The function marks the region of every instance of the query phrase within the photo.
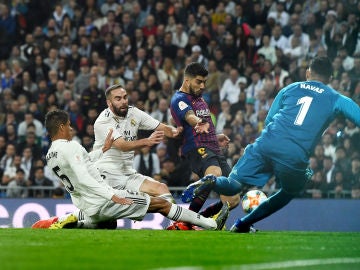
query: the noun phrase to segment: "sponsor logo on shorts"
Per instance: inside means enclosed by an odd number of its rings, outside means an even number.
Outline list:
[[[206,153],[206,149],[203,147],[197,149],[198,153],[203,157],[201,158],[205,158],[208,154]]]

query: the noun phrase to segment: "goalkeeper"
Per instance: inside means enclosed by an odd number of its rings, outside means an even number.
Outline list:
[[[242,218],[237,220],[231,229],[232,232],[245,233],[254,231],[251,225],[269,216],[286,205],[303,190],[308,178],[306,174],[310,155],[330,122],[334,120],[338,115],[343,115],[360,127],[360,108],[354,101],[333,89],[328,85],[332,75],[332,65],[328,57],[316,57],[311,62],[309,67],[306,71],[306,81],[293,83],[287,86],[278,93],[271,107],[266,119],[266,125],[261,134],[253,144],[248,145],[243,156],[232,169],[229,177],[217,177],[208,175],[188,187],[184,192],[184,198],[193,198],[207,190],[212,189],[220,194],[229,195],[237,194],[250,186],[262,187],[273,175],[280,186],[279,191],[265,201],[251,213]]]

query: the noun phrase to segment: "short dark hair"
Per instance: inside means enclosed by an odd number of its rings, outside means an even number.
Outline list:
[[[64,125],[68,122],[69,118],[68,114],[66,111],[62,110],[55,110],[47,113],[45,117],[45,126],[48,132],[50,137],[53,137],[58,131],[61,124],[65,124]]]
[[[208,70],[201,64],[197,62],[193,62],[189,64],[188,64],[185,69],[184,72],[184,76],[190,77],[194,77],[199,76],[206,77],[208,74]]]
[[[116,84],[109,86],[105,91],[105,95],[107,99],[108,99],[108,98],[113,90],[121,88],[125,89],[122,84]]]
[[[310,70],[318,75],[322,77],[326,80],[329,80],[333,73],[332,63],[328,57],[323,56],[321,57],[316,57],[313,59],[312,60],[309,66]]]

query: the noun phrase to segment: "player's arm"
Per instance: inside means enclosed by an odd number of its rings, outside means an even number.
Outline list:
[[[155,130],[158,130],[163,131],[165,136],[171,138],[178,138],[181,134],[183,130],[183,128],[182,127],[178,127],[176,128],[169,125],[166,125],[162,123],[161,122]]]
[[[208,133],[208,128],[209,130],[210,125],[206,120],[195,115],[194,111],[192,110],[188,110],[185,115],[185,120],[189,125],[193,127],[197,134],[198,133]]]
[[[88,167],[87,163],[85,162],[84,157],[89,154],[78,144],[71,144],[71,150],[68,151],[64,151],[64,160],[69,164],[71,169],[73,173],[77,179],[78,184],[86,188],[87,192],[91,194],[96,194],[105,198],[113,201],[120,204],[132,204],[133,201],[125,198],[121,198],[116,195],[114,189],[112,188],[104,182],[99,173],[92,175],[91,171],[98,170],[94,167],[92,168]],[[67,180],[71,181],[70,179]],[[98,179],[95,178],[98,177]]]
[[[161,142],[162,141],[164,136],[164,132],[159,130],[156,130],[147,138],[131,141],[127,141],[122,137],[116,138],[112,145],[118,149],[124,152],[126,152],[136,150],[141,148],[145,146],[149,146],[150,147]]]
[[[114,140],[113,133],[113,129],[110,129],[108,133],[104,143],[101,149],[94,150],[89,153],[89,154],[91,161],[95,161],[101,158],[103,153],[104,153],[111,148],[112,144]]]
[[[230,138],[227,135],[223,134],[217,134],[217,138],[218,142],[220,148],[224,149],[228,148],[230,142]]]
[[[342,113],[345,117],[352,121],[353,123],[359,127],[360,127],[360,107],[351,99],[345,96],[341,95],[339,95],[339,97],[336,102],[335,107],[338,113]]]

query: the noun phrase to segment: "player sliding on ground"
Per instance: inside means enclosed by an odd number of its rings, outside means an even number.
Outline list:
[[[78,143],[71,140],[71,128],[68,114],[64,111],[60,110],[56,110],[46,114],[45,125],[52,142],[51,146],[46,156],[48,165],[62,182],[69,193],[70,193],[73,204],[79,209],[73,213],[58,218],[54,217],[48,220],[40,220],[31,227],[36,228],[42,228],[59,229],[68,227],[87,228],[101,228],[114,224],[113,220],[124,218],[128,218],[134,220],[142,220],[146,213],[159,213],[172,220],[188,222],[206,229],[215,230],[221,230],[224,225],[229,213],[229,207],[226,203],[214,218],[206,218],[196,213],[169,202],[162,198],[156,197],[151,197],[145,193],[126,190],[115,190],[104,182],[92,159],[98,158],[111,147],[112,142],[117,139],[120,135],[114,133],[110,130],[103,148],[90,154]]]
[[[278,93],[272,105],[265,121],[266,125],[260,136],[254,143],[247,146],[243,156],[235,165],[228,177],[206,176],[186,189],[182,200],[187,201],[192,199],[206,189],[215,191],[221,194],[232,195],[239,193],[251,186],[263,187],[274,174],[280,187],[279,191],[259,205],[254,211],[242,218],[237,220],[231,229],[232,232],[247,233],[252,231],[252,224],[266,218],[286,205],[303,190],[308,179],[307,170],[310,156],[329,123],[334,120],[336,116],[343,115],[360,127],[360,108],[354,101],[328,86],[332,75],[332,64],[327,57],[314,58],[306,72],[306,81],[293,83],[287,86]]]

